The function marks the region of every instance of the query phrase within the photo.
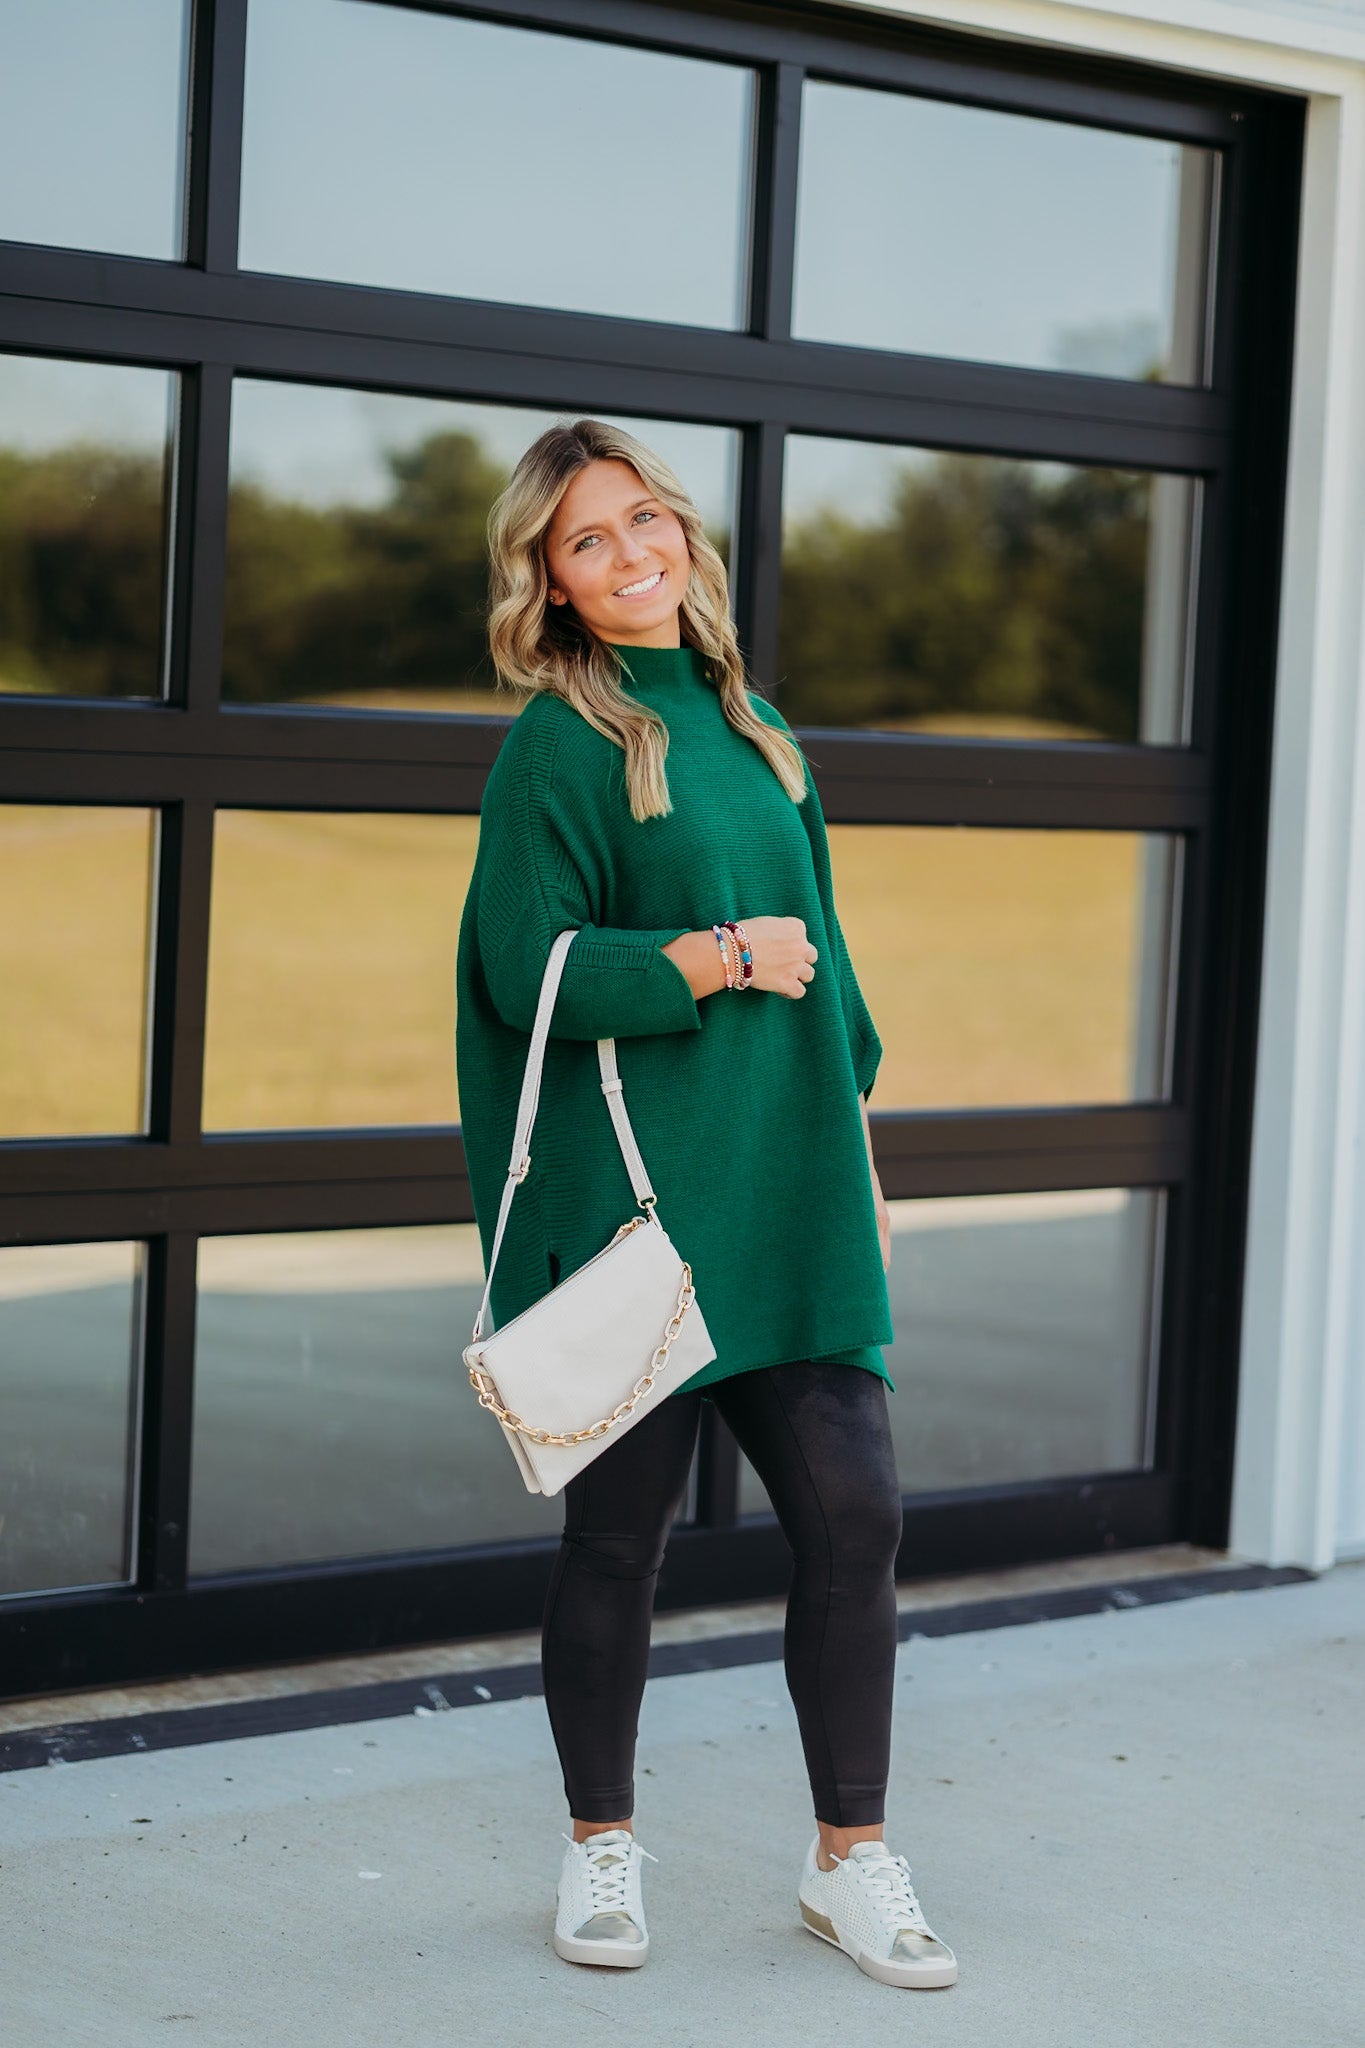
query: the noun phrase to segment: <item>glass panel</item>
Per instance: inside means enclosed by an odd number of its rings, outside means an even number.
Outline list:
[[[0,239],[177,260],[182,252],[189,0],[37,0],[37,4],[12,4],[0,10]]]
[[[1198,383],[1207,375],[1206,309],[1218,160],[1214,152],[1160,139],[845,85],[808,81],[803,95],[793,333],[803,339],[1134,379]]]
[[[486,516],[520,455],[545,429],[572,414],[240,379],[234,383],[223,693],[232,702],[506,715],[515,699],[495,690],[486,637]],[[728,562],[738,475],[739,437],[733,430],[602,414],[646,443],[675,470],[704,517],[709,536]]]
[[[465,1224],[204,1239],[200,1247],[189,1568],[198,1574],[560,1533],[564,1502],[528,1494],[495,1421],[479,1407],[460,1358],[481,1298],[484,1277],[476,1226]]]
[[[242,267],[403,290],[728,329],[743,327],[746,314],[754,110],[753,74],[740,67],[587,39],[352,0],[251,0],[248,27],[240,250]],[[685,203],[679,203],[676,167],[686,164]]]
[[[1186,478],[792,435],[786,445],[779,670],[782,710],[791,723],[985,737],[1184,743],[1188,738],[1191,594],[1199,485]]]
[[[877,1107],[929,1109],[1096,1103],[1159,1099],[1168,1096],[1180,843],[1166,836],[1086,831],[831,825],[829,835],[841,925],[884,1051],[874,1090]]]
[[[454,1053],[454,963],[456,939],[477,845],[478,817],[287,813],[223,810],[216,816],[209,961],[204,1123],[217,1130],[454,1123],[458,1115]]]
[[[0,806],[0,1140],[143,1133],[146,1128],[146,1077],[156,815],[148,810],[100,806]]]
[[[142,1323],[142,1247],[134,1242],[9,1246],[0,1249],[0,1593],[9,1595],[127,1581],[132,1575],[130,1540],[137,1369]]]
[[[0,607],[0,692],[95,698],[155,697],[162,694],[162,649],[175,380],[163,370],[0,354],[0,570],[5,598]]]
[[[909,1494],[1150,1467],[1165,1196],[1159,1191],[1105,1190],[891,1202],[892,1256],[889,1278],[896,1342],[883,1352],[897,1390],[887,1398],[903,1490]],[[746,1511],[768,1511],[766,1494],[753,1470],[742,1463],[741,1506]]]

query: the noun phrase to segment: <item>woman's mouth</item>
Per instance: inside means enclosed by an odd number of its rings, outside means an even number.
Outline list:
[[[616,597],[624,599],[640,598],[652,594],[661,583],[665,572],[660,570],[648,577],[623,587],[614,593]]]

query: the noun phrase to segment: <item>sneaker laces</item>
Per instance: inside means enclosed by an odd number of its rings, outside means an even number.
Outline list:
[[[877,1910],[888,1928],[908,1927],[925,1934],[932,1934],[910,1880],[910,1868],[904,1856],[884,1852],[859,1855],[851,1860],[867,1880],[868,1889]]]
[[[590,1837],[584,1843],[575,1843],[572,1837],[561,1832],[562,1837],[574,1847],[583,1849],[593,1914],[628,1911],[626,1885],[630,1870],[630,1855],[632,1847],[657,1862],[657,1858],[631,1837],[623,1843],[618,1834],[606,1839]]]

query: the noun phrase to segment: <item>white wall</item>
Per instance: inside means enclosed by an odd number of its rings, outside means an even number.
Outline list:
[[[1325,1569],[1336,1557],[1365,1550],[1365,869],[1365,0],[1092,0],[1088,6],[1018,0],[895,0],[871,10],[1022,41],[1108,54],[1305,95],[1307,132],[1269,847],[1265,963],[1261,1005],[1231,1549],[1252,1557]]]

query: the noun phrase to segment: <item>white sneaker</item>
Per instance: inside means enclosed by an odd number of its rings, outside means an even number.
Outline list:
[[[847,1859],[835,1859],[833,1870],[821,1871],[816,1860],[818,1833],[808,1850],[797,1893],[802,1919],[811,1932],[843,1949],[867,1975],[890,1985],[925,1988],[952,1985],[958,1976],[954,1952],[932,1933],[910,1883],[909,1866],[904,1856],[892,1856],[883,1840],[855,1842]]]
[[[559,1881],[553,1948],[563,1958],[577,1963],[638,1968],[647,1958],[649,1942],[642,1901],[641,1859],[649,1854],[627,1829],[613,1828],[592,1833],[582,1844],[569,1838]]]

